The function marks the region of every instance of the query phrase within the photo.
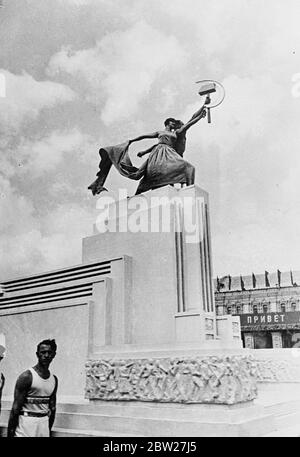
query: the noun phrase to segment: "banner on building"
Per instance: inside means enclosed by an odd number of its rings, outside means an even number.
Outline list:
[[[263,327],[278,328],[293,328],[293,324],[298,329],[300,325],[300,311],[294,311],[296,312],[291,312],[265,313],[241,314],[240,317],[241,326],[242,330],[250,330],[250,326],[252,330],[260,330],[263,325]]]

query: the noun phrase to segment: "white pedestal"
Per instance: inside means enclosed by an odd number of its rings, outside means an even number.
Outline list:
[[[94,286],[93,298],[90,304],[90,337],[86,395],[88,399],[156,402],[233,404],[252,400],[256,395],[256,383],[252,364],[246,353],[241,351],[239,319],[229,316],[216,318],[213,291],[208,196],[206,192],[195,186],[178,189],[168,186],[132,198],[110,204],[105,208],[106,200],[99,200],[102,206],[93,236],[83,239],[83,262],[91,262],[105,258],[124,259],[112,267],[112,277]],[[97,233],[98,226],[103,233]]]
[[[110,318],[104,310],[105,306],[97,306],[98,299],[94,299],[94,319],[106,320],[105,327],[112,326],[111,333],[116,333],[116,324],[119,336],[118,344],[147,345],[194,343],[212,341],[216,342],[220,340],[217,334],[217,327],[213,292],[208,193],[195,186],[178,189],[168,186],[109,205],[105,212],[105,199],[99,214],[98,227],[108,229],[103,233],[97,233],[96,225],[94,235],[83,240],[83,262],[90,262],[100,259],[126,257],[126,271],[120,272],[119,285],[117,278],[113,278],[112,289],[123,288],[123,296],[126,303],[112,301],[107,309],[114,318]],[[241,347],[241,342],[234,329],[238,323],[220,319],[220,335],[222,339],[222,347]],[[105,343],[100,352],[107,350]]]

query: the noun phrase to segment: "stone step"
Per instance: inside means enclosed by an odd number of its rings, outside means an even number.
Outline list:
[[[218,420],[210,421],[192,419],[188,420],[174,417],[173,419],[142,417],[110,415],[97,413],[98,414],[88,413],[60,412],[56,415],[55,424],[55,428],[65,430],[79,430],[109,433],[112,436],[120,436],[124,435],[131,436],[176,436],[180,437],[187,436],[203,437],[210,436],[222,436],[226,437],[235,436],[261,436],[262,432],[270,432],[275,429],[274,425],[274,421],[271,416],[259,415],[251,419],[247,418],[242,421],[223,422]],[[7,424],[8,416],[8,409],[1,418],[2,424]]]
[[[192,420],[208,422],[238,422],[243,421],[246,416],[249,420],[265,413],[263,407],[253,405],[252,403],[232,405],[196,405],[159,403],[131,402],[99,402],[87,404],[61,404],[57,406],[57,413],[77,413],[115,416],[127,417],[131,416],[135,418],[144,417],[155,419],[173,419],[179,416],[181,420]]]
[[[187,436],[204,437],[212,436],[216,437],[237,436],[300,436],[300,398],[293,399],[282,396],[272,394],[259,402],[233,405],[196,405],[136,402],[109,402],[105,401],[89,402],[83,399],[75,402],[68,402],[58,403],[54,431],[54,436],[105,436],[146,436]],[[12,402],[5,399],[2,403],[1,421],[2,427],[1,431],[5,430]]]
[[[65,429],[57,427],[54,427],[53,430],[52,435],[55,437],[125,437],[142,437],[142,435],[134,435],[130,434],[120,433],[117,435],[114,433],[110,431],[103,430],[101,431],[87,430]]]
[[[133,402],[84,402],[58,404],[55,422],[55,428],[66,430],[80,430],[100,432],[108,432],[113,436],[124,434],[136,436],[211,436],[261,436],[262,430],[266,433],[275,430],[274,419],[271,415],[265,414],[263,407],[253,405],[252,403],[232,405],[196,405],[157,403]],[[1,417],[1,422],[7,423],[8,419],[10,406],[9,402],[5,402]]]
[[[230,424],[207,424],[199,423],[199,424],[184,422],[180,423],[175,421],[171,424],[162,422],[156,424],[146,421],[137,428],[132,426],[124,427],[114,423],[112,429],[107,430],[104,423],[102,429],[83,429],[77,428],[73,429],[68,427],[53,427],[53,435],[57,437],[79,437],[84,436],[89,437],[148,437],[161,437],[165,436],[184,437],[188,436],[193,437],[256,437],[262,435],[263,424],[261,422],[253,421],[250,423]],[[0,426],[0,436],[6,436],[7,425],[2,423]]]
[[[57,427],[53,427],[52,434],[53,437],[114,437],[118,436],[119,437],[133,437],[131,436],[138,437],[142,435],[120,434],[116,435],[110,431],[101,430],[103,431],[88,430],[66,429]],[[0,423],[0,437],[6,437],[7,433],[7,425],[3,423]]]
[[[273,420],[272,416],[258,416],[250,420],[246,419],[243,421],[229,423],[215,420],[210,422],[203,420],[182,420],[178,418],[170,419],[155,419],[147,417],[120,416],[80,413],[61,413],[56,416],[55,426],[61,428],[67,429],[96,430],[107,430],[117,435],[121,433],[146,436],[218,436],[260,436],[263,430],[266,432],[274,429]]]
[[[265,411],[266,411],[270,414],[280,415],[285,414],[289,414],[295,412],[300,411],[300,399],[297,399],[293,400],[285,401],[277,400],[272,403],[273,404],[268,404],[264,405]],[[255,401],[255,404],[259,405],[263,404]]]
[[[217,417],[219,421],[240,421],[244,419],[246,414],[248,419],[257,416],[259,409],[262,414],[281,416],[300,412],[300,399],[293,401],[278,401],[263,406],[255,401],[253,405],[248,404],[247,411],[245,403],[232,406],[227,405],[188,405],[188,410],[185,404],[172,405],[165,403],[148,404],[143,402],[104,402],[98,401],[94,403],[83,402],[69,403],[57,403],[57,413],[79,413],[106,414],[112,416],[125,416],[144,417],[172,419],[176,415],[180,414],[182,419],[194,419],[198,420],[205,419],[206,422],[215,421]],[[2,407],[1,419],[7,422],[11,406],[11,402],[3,401]]]
[[[55,427],[59,436],[102,436],[222,436],[266,436],[270,433],[280,433],[281,430],[297,426],[300,422],[300,399],[295,401],[278,401],[273,404],[269,404],[264,407],[255,405],[243,404],[231,406],[227,405],[178,405],[138,402],[89,402],[64,403],[58,404]],[[7,424],[9,413],[10,402],[4,402],[5,407],[1,414],[1,422]]]
[[[99,401],[88,403],[69,403],[57,404],[57,415],[66,414],[80,414],[116,417],[125,417],[157,419],[173,420],[180,417],[180,420],[212,422],[223,422],[234,423],[253,419],[265,414],[263,407],[255,405],[252,402],[233,405],[221,405],[203,404],[199,405],[185,404],[181,404],[134,402],[116,402]],[[5,420],[8,419],[9,411],[8,405],[5,403],[2,413]]]
[[[275,417],[275,423],[276,429],[281,430],[281,429],[298,425],[299,431],[300,429],[300,411],[298,410],[299,411],[287,414],[282,414]]]
[[[263,435],[263,437],[300,437],[300,425],[298,422],[298,424],[280,429],[278,430],[276,430],[267,434]]]

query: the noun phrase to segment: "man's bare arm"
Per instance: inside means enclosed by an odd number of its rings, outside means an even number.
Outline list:
[[[0,377],[0,414],[1,412],[1,406],[2,394],[5,382],[5,378],[3,374],[1,372]]]
[[[8,426],[7,437],[14,437],[16,428],[17,428],[19,420],[19,415],[23,405],[24,405],[26,397],[31,386],[32,382],[32,376],[31,371],[27,370],[18,377],[16,384],[14,394],[14,400],[9,419]]]
[[[54,375],[56,383],[55,388],[50,398],[49,405],[50,410],[49,425],[49,430],[51,431],[52,428],[54,423],[56,411],[56,398],[58,383],[57,377],[55,376]]]

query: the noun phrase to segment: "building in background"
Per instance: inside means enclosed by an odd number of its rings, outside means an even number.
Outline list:
[[[228,275],[214,280],[215,291],[215,299],[217,315],[231,314],[240,316],[243,345],[247,348],[283,348],[300,347],[300,271],[282,272],[278,270],[274,273],[253,274],[246,276],[232,276]]]

